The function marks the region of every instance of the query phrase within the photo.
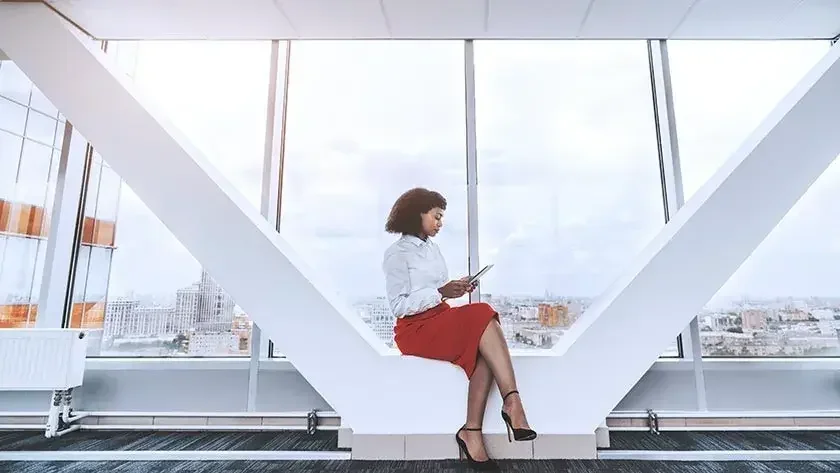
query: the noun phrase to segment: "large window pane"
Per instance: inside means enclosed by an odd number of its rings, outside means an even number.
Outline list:
[[[0,96],[0,130],[4,130],[19,135],[23,135],[25,129],[27,113],[26,107]]]
[[[686,201],[700,188],[804,75],[827,52],[829,44],[825,41],[669,41],[668,44],[684,192]]]
[[[386,344],[392,344],[394,319],[387,304],[381,267],[384,251],[395,238],[383,231],[390,206],[401,193],[417,185],[440,191],[448,200],[444,229],[437,239],[447,261],[451,279],[467,275],[464,42],[448,41],[395,41],[293,42],[291,52],[281,235],[350,302]]]
[[[500,313],[509,344],[515,348],[548,348],[555,344],[563,332],[584,314],[593,297],[598,296],[664,225],[659,170],[646,45],[643,41],[555,41],[551,42],[477,41],[475,45],[479,202],[479,249],[481,264],[493,263],[497,266],[481,281],[482,300],[492,303]]]
[[[50,178],[51,163],[54,149],[27,139],[23,142],[23,151],[18,176],[16,201],[42,207],[44,207]]]
[[[57,167],[61,143],[55,141],[56,130],[63,127],[57,120],[27,108],[33,85],[11,61],[3,60],[0,64],[0,327],[31,327],[35,323],[44,267],[51,203],[47,201],[54,196]]]
[[[33,84],[26,76],[11,60],[0,61],[0,95],[24,105],[29,104]]]
[[[15,184],[19,167],[23,140],[20,136],[0,130],[0,200],[10,201],[13,199],[15,191]],[[0,110],[1,115],[3,110]]]
[[[836,203],[840,195],[840,167],[835,163],[813,186],[708,304],[699,316],[704,356],[839,356],[840,301],[836,283],[840,275],[840,248],[837,244],[835,223],[840,216]],[[683,176],[687,197],[695,193],[802,77],[829,50],[827,41],[699,42],[669,41],[669,49]]]
[[[40,241],[34,238],[27,238],[8,235],[0,235],[5,241],[5,245],[2,260],[0,260],[0,328],[24,328],[34,326],[35,318],[29,316],[30,308],[37,300],[37,293],[34,299],[32,294],[33,280],[36,270],[38,248]]]
[[[108,163],[108,157],[94,153],[86,204],[83,243],[89,251],[80,253],[74,296],[73,326],[104,327],[101,356],[219,356],[248,355],[250,351],[250,322],[245,314],[145,205]],[[259,207],[261,196],[261,177],[271,55],[269,42],[144,42],[140,43],[112,43],[111,51],[119,64],[131,68],[126,72],[167,117],[247,199],[246,205]]]
[[[56,118],[52,118],[37,111],[30,110],[27,119],[25,136],[48,146],[53,146],[56,138],[56,133],[58,126],[58,122]]]

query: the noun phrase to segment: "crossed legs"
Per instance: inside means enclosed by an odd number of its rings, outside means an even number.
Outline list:
[[[475,371],[470,379],[468,390],[466,428],[478,428],[482,426],[487,401],[494,379],[502,396],[517,389],[511,358],[501,327],[498,321],[494,319],[487,326],[479,342],[479,355]],[[503,410],[511,417],[514,427],[521,428],[529,428],[522,403],[518,395],[511,395],[504,401]],[[482,461],[488,458],[480,431],[462,431],[458,434],[466,443],[473,458],[478,461]]]

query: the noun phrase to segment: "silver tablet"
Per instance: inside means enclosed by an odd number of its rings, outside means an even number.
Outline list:
[[[476,282],[495,265],[493,264],[489,264],[483,268],[476,274],[475,275],[470,277],[469,281],[470,285]]]

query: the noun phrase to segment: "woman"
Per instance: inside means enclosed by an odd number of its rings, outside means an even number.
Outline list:
[[[518,391],[509,351],[495,310],[487,303],[477,303],[451,308],[444,300],[458,298],[475,290],[475,285],[469,283],[469,277],[448,281],[447,268],[441,251],[431,238],[437,235],[442,227],[446,201],[440,193],[417,187],[397,198],[386,223],[386,232],[401,234],[401,238],[386,250],[383,265],[390,308],[398,319],[395,328],[395,341],[402,354],[450,362],[463,368],[469,380],[466,423],[455,435],[461,453],[475,468],[494,469],[497,464],[487,456],[481,433],[485,407],[494,379],[503,398],[502,417],[508,429],[509,440],[512,433],[516,441],[533,440],[538,435],[529,427]]]

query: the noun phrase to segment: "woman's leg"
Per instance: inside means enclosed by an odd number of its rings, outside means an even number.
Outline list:
[[[467,405],[467,417],[465,427],[470,428],[480,428],[483,424],[484,414],[489,393],[493,380],[493,376],[484,358],[479,355],[475,370],[469,382]],[[476,461],[483,461],[488,459],[483,440],[482,431],[462,431],[458,434],[466,442],[469,452]]]
[[[494,377],[501,394],[503,396],[517,389],[515,376],[508,347],[499,322],[494,319],[489,323],[482,336],[479,343],[479,352],[487,364]],[[519,396],[514,394],[506,398],[502,409],[511,417],[514,428],[530,428]]]

